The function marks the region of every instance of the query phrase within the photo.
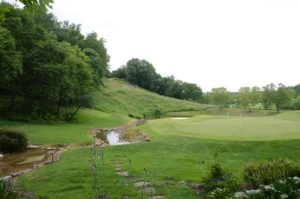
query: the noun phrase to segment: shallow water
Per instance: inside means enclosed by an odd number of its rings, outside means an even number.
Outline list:
[[[120,131],[111,130],[113,131],[109,131],[101,132],[97,133],[97,137],[98,137],[106,143],[110,145],[115,145],[130,144],[130,142],[126,141],[121,139],[121,136],[122,132]]]
[[[35,165],[40,163],[46,160],[47,158],[47,150],[43,149],[31,149],[24,152],[18,153],[8,154],[4,156],[4,157],[0,159],[0,176],[4,176],[12,174],[12,173],[27,169],[31,169]]]

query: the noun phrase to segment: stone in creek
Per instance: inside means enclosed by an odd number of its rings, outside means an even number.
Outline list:
[[[0,159],[4,157],[4,155],[2,154],[0,154]]]
[[[136,182],[135,181],[134,186],[137,188],[145,187],[151,184],[148,182],[141,181],[140,182]]]
[[[27,149],[37,149],[42,147],[35,145],[31,145],[31,144],[27,146]]]
[[[121,171],[123,172],[117,172],[118,175],[124,177],[128,177],[129,175],[130,174],[126,171]]]

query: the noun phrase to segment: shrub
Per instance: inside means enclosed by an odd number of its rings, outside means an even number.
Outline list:
[[[249,184],[256,188],[260,185],[266,185],[270,184],[279,180],[284,180],[288,178],[289,177],[300,176],[300,161],[295,161],[287,159],[278,159],[274,160],[271,160],[255,163],[250,164],[244,168],[244,181]]]
[[[209,198],[219,198],[217,199],[225,198],[238,189],[238,184],[236,180],[230,172],[221,167],[221,165],[217,163],[216,163],[210,166],[210,172],[209,174],[202,182],[203,187],[204,195]]]
[[[14,130],[2,129],[0,129],[0,151],[1,151],[5,153],[18,152],[23,151],[26,149],[27,145],[27,140],[26,136],[22,133]]]
[[[161,118],[162,113],[161,112],[160,110],[155,110],[154,113],[154,117],[157,119]]]

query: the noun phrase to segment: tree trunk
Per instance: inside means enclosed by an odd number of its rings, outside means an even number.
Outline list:
[[[280,108],[279,104],[276,104],[276,109],[278,114],[280,110]]]

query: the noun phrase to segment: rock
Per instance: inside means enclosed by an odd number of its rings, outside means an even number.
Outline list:
[[[153,197],[149,197],[149,199],[164,199],[164,197],[162,196],[151,196]]]
[[[130,174],[126,171],[121,171],[123,172],[117,172],[118,175],[124,177],[128,177],[129,175]]]
[[[55,149],[51,147],[47,147],[49,148],[46,148],[46,150],[55,150]]]
[[[17,177],[27,173],[33,170],[31,169],[27,169],[17,172],[15,172],[11,174],[11,177]]]
[[[11,176],[6,176],[2,177],[3,181],[9,180],[13,177]]]
[[[4,155],[2,154],[0,154],[0,159],[4,157]]]
[[[30,145],[27,146],[27,149],[37,149],[42,147],[39,146],[30,144]]]
[[[148,188],[141,189],[140,192],[146,193],[150,194],[151,192],[152,194],[155,193],[155,188],[151,187],[146,187]]]
[[[114,169],[119,172],[122,171],[122,168],[118,167]]]
[[[142,181],[139,181],[141,182],[136,182],[134,183],[134,187],[139,188],[146,187],[150,185],[150,183],[145,181],[146,182]]]

